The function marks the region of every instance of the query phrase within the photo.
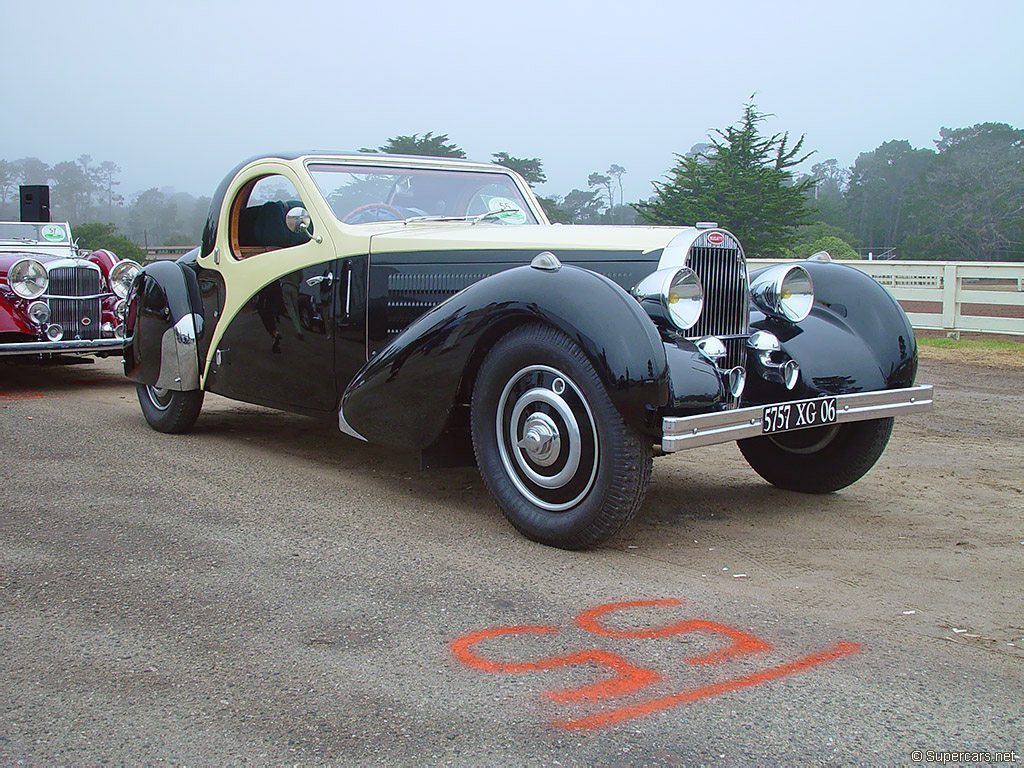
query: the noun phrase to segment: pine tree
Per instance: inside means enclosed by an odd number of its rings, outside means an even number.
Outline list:
[[[375,150],[367,148],[360,149],[364,152],[378,152],[390,154],[422,155],[440,157],[465,158],[466,154],[459,146],[449,140],[448,134],[435,135],[429,131],[424,134],[400,135],[389,138],[386,143]]]
[[[678,226],[691,225],[699,221],[715,221],[738,236],[748,256],[778,257],[794,242],[794,228],[808,220],[810,214],[806,195],[816,182],[811,177],[795,184],[790,169],[802,162],[813,153],[802,154],[804,135],[791,147],[788,133],[761,136],[759,125],[769,116],[758,111],[752,100],[745,105],[743,118],[736,124],[708,135],[712,143],[693,155],[676,155],[676,165],[667,173],[667,182],[655,182],[655,196],[634,206],[646,223]]]

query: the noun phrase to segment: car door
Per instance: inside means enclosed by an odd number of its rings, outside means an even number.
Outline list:
[[[304,205],[293,181],[286,173],[259,175],[241,188],[231,206],[229,229],[220,267],[225,286],[226,306],[220,324],[204,388],[231,398],[309,414],[333,412],[337,401],[334,368],[334,321],[339,301],[338,289],[347,283],[340,279],[339,263],[329,238],[319,236],[312,221],[314,237],[287,228],[287,211]]]

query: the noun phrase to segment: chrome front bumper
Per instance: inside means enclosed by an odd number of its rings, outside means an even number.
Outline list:
[[[664,417],[662,427],[662,449],[665,453],[759,436],[763,434],[762,413],[767,404],[687,417]],[[933,406],[933,388],[930,384],[906,388],[835,396],[837,409],[836,424],[889,417],[931,410]]]
[[[74,340],[53,342],[49,341],[17,343],[0,343],[0,356],[51,354],[80,354],[123,353],[124,347],[132,340],[123,338],[112,338],[110,339],[82,340]]]

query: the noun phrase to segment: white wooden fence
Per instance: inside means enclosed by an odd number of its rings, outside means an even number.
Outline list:
[[[960,332],[980,332],[1024,335],[1024,263],[990,262],[874,261],[851,261],[838,262],[863,271],[887,288],[905,308],[914,328]],[[750,259],[751,268],[777,263],[793,263],[790,261]]]

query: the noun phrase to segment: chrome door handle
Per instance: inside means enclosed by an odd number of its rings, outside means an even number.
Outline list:
[[[333,273],[329,273],[325,276],[316,276],[306,280],[306,286],[313,287],[319,285],[326,281],[328,289],[333,285]]]

